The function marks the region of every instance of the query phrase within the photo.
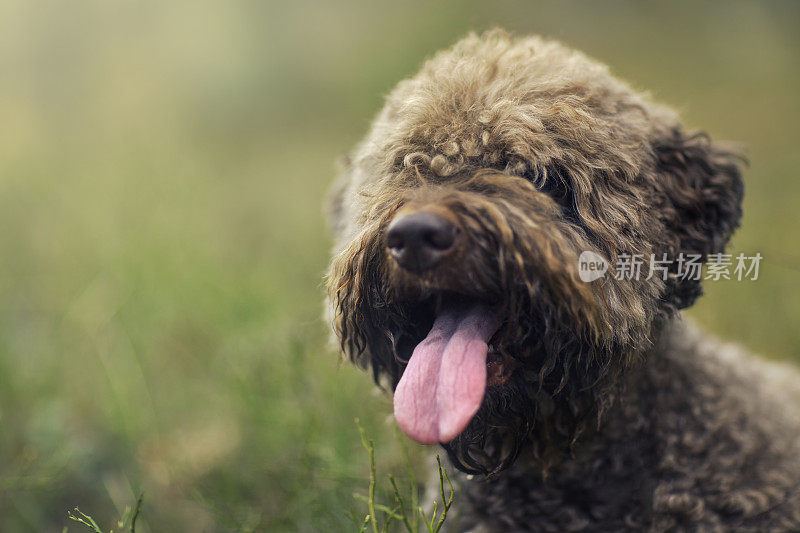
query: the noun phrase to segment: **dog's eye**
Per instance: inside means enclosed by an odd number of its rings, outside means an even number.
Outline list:
[[[533,182],[538,183],[538,189],[551,197],[561,208],[566,219],[575,223],[579,223],[579,218],[575,204],[573,191],[571,186],[571,182],[565,169],[557,165],[548,166],[546,174],[537,177]]]

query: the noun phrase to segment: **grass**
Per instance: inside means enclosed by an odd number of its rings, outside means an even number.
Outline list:
[[[732,252],[761,252],[765,257],[759,282],[707,284],[708,295],[691,313],[706,327],[772,357],[800,361],[800,267],[796,127],[790,119],[798,110],[800,47],[793,37],[799,10],[789,5],[736,2],[650,6],[465,2],[461,4],[294,3],[290,6],[176,1],[168,4],[28,2],[13,0],[0,7],[0,58],[9,73],[0,84],[0,417],[0,532],[57,531],[78,525],[65,514],[79,505],[99,524],[114,524],[141,491],[148,501],[136,524],[137,531],[352,531],[351,516],[387,518],[379,507],[370,512],[352,494],[363,490],[372,473],[352,418],[356,415],[372,440],[377,471],[373,502],[393,511],[399,505],[388,473],[393,473],[412,527],[426,528],[441,519],[442,494],[437,516],[414,519],[413,487],[434,470],[421,459],[425,450],[395,437],[389,396],[376,392],[367,375],[337,360],[322,319],[322,280],[329,249],[321,206],[338,157],[362,136],[384,93],[429,54],[470,29],[496,25],[556,36],[610,63],[617,73],[683,109],[690,124],[706,126],[713,135],[742,141],[750,150],[746,217]],[[610,37],[607,27],[626,27]],[[408,529],[399,518],[390,526]]]
[[[130,533],[136,533],[136,523],[140,513],[143,502],[143,494],[140,494],[132,511],[130,507],[127,507],[122,517],[116,523],[118,533],[121,533],[125,528]],[[69,519],[81,524],[94,533],[104,533],[102,529],[92,517],[83,512],[77,507],[67,513]],[[109,529],[107,533],[114,533],[114,529]],[[68,529],[66,526],[62,533],[67,533]]]
[[[420,521],[429,533],[438,533],[444,524],[455,497],[455,490],[445,469],[442,465],[438,454],[436,457],[439,486],[439,500],[434,499],[429,510],[430,517],[420,505],[420,488],[412,471],[407,451],[404,447],[404,457],[408,486],[407,491],[401,490],[394,476],[389,473],[388,478],[392,488],[395,503],[391,506],[376,502],[376,494],[377,478],[375,460],[375,450],[373,442],[368,436],[358,419],[356,419],[363,447],[369,453],[369,491],[367,496],[356,493],[355,498],[365,503],[368,511],[363,520],[358,520],[357,515],[353,514],[353,522],[357,525],[360,533],[366,532],[369,527],[373,533],[384,533],[391,531],[390,527],[394,520],[402,524],[407,533],[420,533]],[[403,496],[403,492],[409,492],[408,497]],[[445,489],[446,482],[448,490]]]

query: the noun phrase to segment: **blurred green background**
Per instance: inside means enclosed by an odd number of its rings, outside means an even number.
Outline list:
[[[388,469],[399,463],[388,398],[376,393],[367,375],[338,363],[320,316],[328,245],[320,207],[338,157],[363,135],[384,94],[399,80],[413,73],[426,57],[470,30],[502,26],[521,34],[535,32],[562,40],[609,64],[620,77],[681,109],[688,124],[746,145],[749,156],[745,221],[731,249],[764,255],[759,281],[708,284],[707,295],[691,313],[709,330],[774,358],[800,361],[800,157],[798,127],[800,116],[800,4],[772,2],[665,3],[401,2],[109,1],[6,0],[0,4],[0,532],[82,530],[66,521],[66,510],[76,505],[107,525],[144,489],[145,507],[138,531],[334,531],[354,529],[346,512],[360,508],[351,493],[365,490],[368,463],[352,419],[359,415],[379,448],[379,463]]]

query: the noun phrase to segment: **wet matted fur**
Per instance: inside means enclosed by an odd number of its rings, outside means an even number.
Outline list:
[[[478,411],[456,439],[443,444],[453,464],[461,471],[455,530],[492,531],[800,531],[800,379],[795,369],[761,361],[734,347],[720,345],[680,318],[679,310],[690,306],[701,293],[700,281],[682,279],[676,271],[678,255],[721,253],[741,218],[742,185],[739,155],[700,132],[686,132],[672,111],[654,103],[610,75],[606,67],[555,42],[534,38],[517,39],[497,31],[468,37],[426,62],[419,73],[394,88],[366,137],[351,154],[331,194],[330,218],[336,241],[328,281],[331,318],[343,352],[355,363],[370,369],[378,382],[392,391],[401,379],[413,349],[426,335],[441,307],[479,302],[497,309],[503,323],[488,343],[492,378]],[[434,267],[417,274],[400,267],[386,248],[386,229],[399,213],[430,211],[451,220],[460,236],[454,251]],[[578,279],[578,255],[588,249],[613,264],[621,253],[672,259],[669,276],[622,280],[609,276],[589,284]]]

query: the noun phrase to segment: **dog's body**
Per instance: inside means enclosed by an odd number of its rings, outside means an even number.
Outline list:
[[[464,480],[459,486],[459,509],[452,531],[705,531],[798,531],[800,516],[799,431],[796,405],[800,405],[800,380],[794,368],[757,359],[735,346],[720,344],[701,333],[692,324],[674,324],[639,369],[631,373],[626,391],[607,415],[597,433],[576,444],[572,454],[542,476],[536,461],[522,457],[495,481]]]
[[[688,254],[704,259],[722,252],[741,215],[742,184],[736,155],[699,134],[686,134],[672,112],[648,101],[609,75],[606,68],[558,44],[534,38],[516,40],[496,31],[481,37],[471,36],[429,61],[417,76],[398,85],[366,138],[354,152],[332,194],[330,215],[337,242],[329,280],[332,316],[343,350],[354,362],[371,367],[376,379],[395,390],[395,418],[408,435],[422,443],[442,443],[457,468],[476,477],[460,482],[455,529],[486,531],[800,531],[800,379],[793,369],[764,363],[732,348],[719,346],[682,322],[678,313],[701,295],[700,280],[682,275],[679,257]],[[625,255],[667,259],[667,275],[605,277],[589,284],[578,278],[578,256],[586,250],[613,265]]]

